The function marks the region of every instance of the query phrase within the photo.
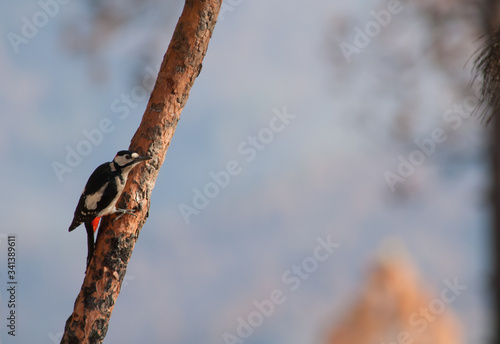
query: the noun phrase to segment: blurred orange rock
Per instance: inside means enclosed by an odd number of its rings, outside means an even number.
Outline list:
[[[359,298],[354,304],[340,319],[328,336],[327,343],[337,344],[462,344],[460,327],[451,310],[452,304],[466,288],[455,277],[444,281],[434,295],[425,290],[420,280],[415,267],[409,260],[399,256],[381,258],[370,270],[364,287]]]

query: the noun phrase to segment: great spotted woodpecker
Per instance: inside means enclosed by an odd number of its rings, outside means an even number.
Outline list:
[[[70,232],[83,223],[86,225],[88,247],[87,268],[94,253],[94,234],[98,227],[100,218],[107,215],[115,213],[120,213],[119,217],[126,213],[135,215],[132,210],[124,209],[117,209],[116,204],[122,193],[129,173],[136,164],[151,158],[144,156],[140,156],[135,152],[123,150],[117,153],[113,161],[102,164],[92,173],[87,182],[80,198],[74,214],[73,220],[69,228]]]

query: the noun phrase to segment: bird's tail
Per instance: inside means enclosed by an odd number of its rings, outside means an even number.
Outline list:
[[[94,254],[94,227],[92,223],[93,222],[85,222],[85,225],[87,233],[88,254],[87,257],[87,269],[89,265],[92,258]]]
[[[68,230],[70,232],[77,228],[82,222],[78,221],[76,217],[77,216],[75,216]]]

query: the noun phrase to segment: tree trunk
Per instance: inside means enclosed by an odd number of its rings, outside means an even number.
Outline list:
[[[499,96],[500,87],[498,82],[500,75],[500,49],[498,44],[500,43],[500,29],[497,24],[500,12],[500,4],[495,0],[485,0],[483,8],[483,17],[482,23],[484,28],[486,39],[486,43],[482,48],[476,61],[476,73],[482,76],[482,87],[481,91],[480,104],[489,105],[491,113],[486,117],[490,123],[490,142],[491,204],[491,257],[492,261],[491,290],[493,307],[491,323],[493,327],[493,336],[489,342],[493,344],[500,344],[500,94]]]
[[[124,277],[129,260],[140,231],[149,214],[151,193],[164,158],[184,106],[188,98],[190,89],[201,70],[202,64],[220,9],[222,0],[187,0],[162,63],[159,74],[140,125],[131,141],[130,150],[152,157],[148,162],[137,167],[131,171],[118,208],[135,209],[136,216],[126,215],[113,223],[114,215],[103,218],[97,238],[95,254],[87,270],[83,285],[75,303],[73,312],[67,321],[61,343],[102,343],[107,331],[110,317]]]
[[[493,304],[492,325],[494,326],[493,339],[492,343],[496,344],[500,344],[500,122],[499,113],[496,113],[492,119],[492,131],[490,148],[491,152],[492,196],[492,205],[491,209],[493,218],[491,231],[492,253],[492,285],[491,285]]]

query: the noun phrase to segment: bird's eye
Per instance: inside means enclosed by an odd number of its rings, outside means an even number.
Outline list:
[[[125,157],[126,159],[130,159],[130,155],[126,154],[128,155],[125,155]]]

